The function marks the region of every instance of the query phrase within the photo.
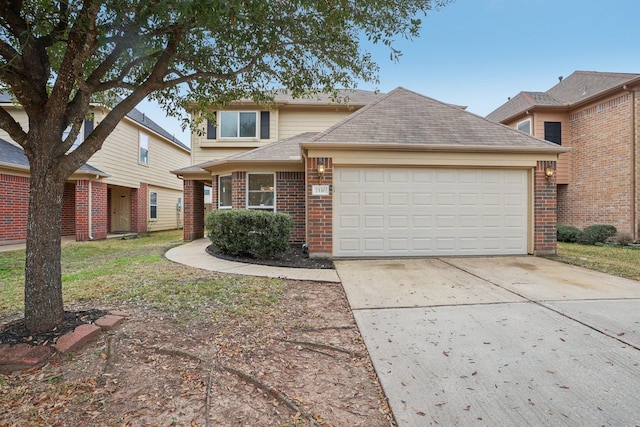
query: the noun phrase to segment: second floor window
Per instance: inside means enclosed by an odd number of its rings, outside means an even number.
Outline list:
[[[140,132],[139,135],[139,163],[145,165],[149,165],[149,138],[147,134]]]
[[[531,135],[531,121],[532,120],[528,119],[518,123],[517,126],[518,131],[522,132],[526,134]]]
[[[224,111],[219,113],[220,129],[220,138],[257,138],[257,112]]]

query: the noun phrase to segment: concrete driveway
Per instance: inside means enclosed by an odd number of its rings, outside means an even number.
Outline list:
[[[335,261],[336,267],[384,390],[399,426],[503,425],[640,426],[640,282],[623,279],[535,257],[491,257],[487,258],[461,258]]]

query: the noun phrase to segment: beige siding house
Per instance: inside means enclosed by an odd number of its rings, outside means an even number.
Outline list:
[[[108,233],[135,233],[183,228],[183,200],[182,181],[169,172],[177,167],[190,165],[190,149],[137,110],[133,110],[118,125],[105,141],[101,150],[91,157],[87,165],[71,177],[65,189],[63,213],[63,235],[73,235],[78,240],[98,239],[106,237]],[[26,212],[28,201],[29,166],[20,147],[4,132],[0,132],[0,197],[7,201],[0,211],[0,242],[21,241],[26,237]],[[93,105],[90,119],[85,120],[78,138],[78,144],[109,112],[99,105]],[[28,125],[27,117],[22,109],[12,103],[4,94],[0,99],[0,106],[11,113],[25,129]],[[17,184],[21,191],[15,191]]]
[[[486,117],[491,120],[514,128],[531,135],[548,140],[572,150],[559,156],[556,179],[558,198],[558,222],[582,228],[595,224],[610,224],[637,240],[640,235],[640,158],[637,151],[640,147],[640,74],[576,71],[545,92],[520,92]]]
[[[518,132],[452,106],[402,88],[398,88],[388,94],[378,95],[363,107],[352,111],[320,107],[315,122],[308,106],[287,107],[292,111],[277,116],[284,121],[277,130],[287,129],[286,138],[264,143],[256,141],[256,148],[174,171],[185,179],[185,241],[203,237],[202,186],[204,182],[212,184],[212,209],[256,209],[287,213],[295,222],[290,242],[307,245],[311,257],[377,257],[541,254],[556,253],[556,187],[553,173],[558,155],[568,150],[553,143]],[[340,120],[335,110],[345,113]]]

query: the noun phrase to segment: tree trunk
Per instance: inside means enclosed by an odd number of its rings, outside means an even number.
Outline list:
[[[27,238],[25,280],[25,327],[31,334],[52,329],[60,323],[64,316],[62,293],[61,266],[61,223],[62,201],[66,176],[56,173],[50,162],[43,158],[31,159],[30,191],[27,230]]]

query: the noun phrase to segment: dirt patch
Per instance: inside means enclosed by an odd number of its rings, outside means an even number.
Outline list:
[[[204,314],[189,318],[131,303],[108,307],[127,312],[131,317],[115,330],[106,333],[75,355],[56,355],[41,369],[19,372],[0,377],[0,426],[45,425],[61,426],[90,425],[145,426],[384,426],[393,425],[392,418],[340,284],[286,281],[286,289],[269,315],[217,317]],[[88,301],[84,307],[97,303]],[[81,307],[66,307],[78,311]]]

